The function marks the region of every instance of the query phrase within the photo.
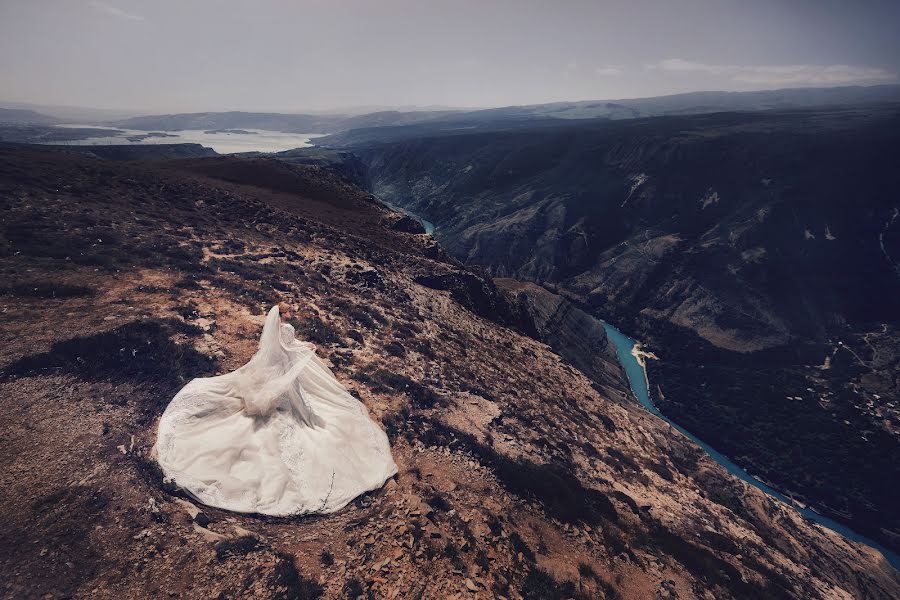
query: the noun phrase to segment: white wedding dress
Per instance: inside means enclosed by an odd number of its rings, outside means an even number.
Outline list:
[[[309,344],[296,341],[293,326],[281,322],[277,305],[268,312],[258,350],[248,363],[233,372],[221,376],[193,379],[173,398],[160,420],[154,454],[165,476],[202,503],[233,511],[281,516],[336,512],[360,494],[379,488],[397,472],[386,434],[370,417],[365,406],[348,393]]]

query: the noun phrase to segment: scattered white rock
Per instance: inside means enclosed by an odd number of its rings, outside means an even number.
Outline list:
[[[208,542],[213,544],[226,539],[226,537],[203,527],[196,523],[193,523],[193,527],[196,532],[200,534],[204,541]]]
[[[718,193],[711,188],[709,188],[705,196],[701,200],[701,209],[706,209],[710,205],[714,204],[718,204],[720,199]]]

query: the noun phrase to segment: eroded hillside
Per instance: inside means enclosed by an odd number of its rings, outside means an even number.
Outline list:
[[[626,398],[612,369],[604,385],[594,383],[539,341],[537,324],[482,275],[459,265],[411,225],[329,170],[250,159],[211,158],[161,163],[115,163],[48,150],[0,148],[0,200],[2,204],[0,407],[0,592],[7,597],[345,598],[693,598],[888,598],[900,595],[898,575],[877,553],[803,521],[791,510],[725,474],[698,449]],[[297,331],[330,361],[338,378],[367,405],[389,434],[400,473],[381,490],[328,517],[275,519],[198,507],[162,480],[149,457],[156,421],[174,392],[192,377],[228,371],[244,363],[254,352],[264,309],[282,297],[299,305]]]
[[[673,117],[615,122],[581,121],[569,125],[496,123],[473,131],[430,126],[408,136],[403,128],[349,132],[318,141],[354,152],[368,169],[368,185],[378,196],[435,222],[437,239],[460,261],[483,266],[496,275],[536,281],[553,286],[589,312],[614,323],[646,344],[660,358],[649,365],[655,400],[663,412],[750,471],[800,500],[895,549],[900,548],[900,433],[900,353],[896,350],[900,320],[900,208],[897,198],[900,174],[895,166],[900,133],[900,108],[887,105]]]

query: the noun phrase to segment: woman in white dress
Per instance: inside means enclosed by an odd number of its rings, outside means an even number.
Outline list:
[[[249,512],[280,516],[335,512],[360,494],[379,488],[397,472],[386,434],[370,417],[365,406],[349,394],[315,353],[313,344],[296,341],[294,328],[287,322],[291,316],[291,308],[284,303],[269,310],[257,351],[247,364],[226,375],[192,380],[173,398],[160,420],[154,454],[166,477],[204,504],[238,512]]]

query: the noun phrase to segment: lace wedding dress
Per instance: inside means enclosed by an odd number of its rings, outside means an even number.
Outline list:
[[[277,305],[268,312],[258,350],[248,363],[233,372],[221,376],[193,379],[175,396],[161,417],[154,454],[166,477],[204,504],[239,512],[251,512],[278,516],[335,512],[362,493],[379,488],[397,471],[385,432],[370,418],[366,407],[347,392],[309,344],[296,341],[293,326],[281,322]]]

